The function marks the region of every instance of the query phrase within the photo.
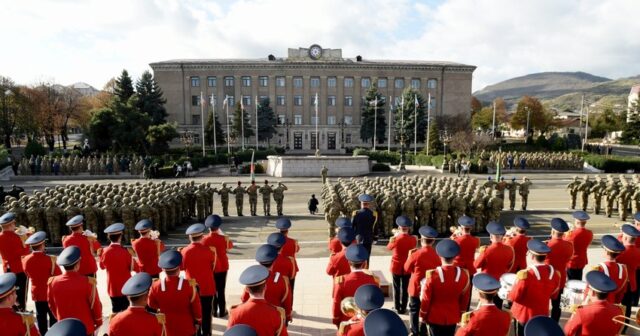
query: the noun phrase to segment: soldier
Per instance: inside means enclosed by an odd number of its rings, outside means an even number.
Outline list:
[[[0,274],[0,324],[3,334],[10,335],[29,335],[38,336],[40,334],[35,324],[33,315],[29,313],[19,313],[14,311],[13,307],[16,305],[17,297],[16,293],[18,288],[16,283],[17,279],[15,273],[7,272],[9,273]]]
[[[265,179],[264,184],[264,185],[259,188],[259,193],[262,195],[263,207],[264,216],[271,216],[270,213],[270,208],[271,196],[273,192],[273,188],[269,185],[269,181]]]
[[[475,222],[475,232],[480,232],[484,231],[485,227],[484,217],[485,209],[485,203],[483,198],[478,191],[474,196],[469,203],[470,215],[474,220]]]
[[[465,201],[464,196],[462,193],[462,190],[459,189],[458,191],[451,200],[450,208],[451,212],[452,218],[458,218],[462,216],[466,213],[467,202]]]
[[[100,228],[99,221],[100,216],[99,209],[94,206],[94,201],[91,199],[87,199],[85,202],[85,206],[83,209],[83,215],[87,224],[87,229],[95,233],[99,232]],[[109,225],[111,224],[106,224]]]
[[[256,185],[255,180],[252,180],[250,185],[246,190],[249,199],[250,209],[251,216],[257,216],[257,205],[258,191],[259,187]]]
[[[435,209],[435,214],[436,228],[439,233],[443,233],[447,232],[449,202],[444,191],[442,191],[436,200],[434,205]]]
[[[424,226],[429,226],[431,223],[431,216],[433,204],[433,200],[428,190],[424,190],[420,199],[419,204],[419,219],[418,228]]]
[[[321,170],[322,184],[324,185],[327,181],[328,171],[328,167],[327,169],[326,165],[323,165],[322,169]]]
[[[408,192],[405,198],[403,198],[400,204],[400,206],[401,214],[407,217],[412,223],[415,221],[416,217],[415,215],[416,211],[416,201],[413,192]]]
[[[235,199],[237,214],[239,216],[243,216],[242,212],[243,210],[243,206],[244,194],[246,193],[246,189],[245,188],[241,186],[241,182],[239,181],[237,182],[237,186],[231,193],[235,194]]]
[[[284,191],[288,190],[288,188],[281,182],[279,182],[277,187],[273,189],[273,197],[277,207],[277,212],[278,216],[283,216],[283,207],[284,195]]]
[[[573,181],[568,184],[566,188],[568,191],[570,195],[571,199],[570,205],[570,209],[575,209],[577,193],[578,193],[579,187],[581,183],[578,176],[574,176]]]
[[[504,226],[496,222],[491,222],[487,224],[486,230],[490,235],[490,245],[481,247],[480,252],[474,263],[474,268],[479,269],[483,272],[497,279],[501,278],[503,274],[510,272],[514,263],[515,257],[514,249],[510,246],[503,243],[503,239],[506,232]],[[498,309],[502,309],[503,300],[497,296],[493,296],[493,302]]]
[[[545,242],[549,247],[551,251],[548,254],[545,262],[559,272],[560,276],[559,290],[551,299],[551,318],[558,323],[562,312],[560,306],[561,296],[567,280],[567,265],[574,252],[573,244],[570,242],[563,239],[564,234],[569,231],[569,226],[562,218],[552,218],[550,223],[551,229],[551,233],[550,240]]]
[[[196,213],[198,222],[203,222],[207,216],[206,212],[207,204],[211,202],[207,202],[208,198],[207,194],[205,190],[205,185],[201,184],[198,189],[195,193]]]
[[[584,181],[578,186],[578,191],[582,192],[581,193],[581,207],[583,211],[587,211],[588,204],[589,198],[589,194],[591,193],[591,189],[593,185],[591,181],[590,180],[589,176],[586,176]]]
[[[69,199],[67,202],[68,205],[65,210],[66,220],[69,220],[74,217],[82,214],[82,212],[80,208],[76,206],[76,201],[73,199]]]
[[[604,196],[606,188],[606,183],[601,179],[602,178],[598,175],[597,174],[595,183],[593,185],[590,190],[594,197],[594,213],[596,214],[600,214],[600,210],[601,206],[602,198]]]
[[[45,214],[47,225],[47,231],[50,237],[52,244],[57,245],[61,244],[61,237],[60,233],[61,229],[60,222],[61,224],[61,212],[59,208],[55,207],[55,202],[51,199],[47,201],[47,207],[45,210]]]
[[[606,203],[605,214],[610,218],[612,214],[614,205],[618,195],[619,191],[617,183],[611,178],[609,178],[607,184],[607,186],[605,190],[606,199]]]
[[[123,286],[131,276],[131,272],[134,268],[135,263],[129,251],[120,244],[122,240],[125,228],[124,224],[120,223],[115,223],[108,226],[104,231],[110,241],[110,245],[104,248],[98,250],[99,261],[99,265],[101,269],[105,269],[107,273],[107,286],[108,292],[112,305],[112,313],[124,311],[128,306],[128,300],[121,290]]]
[[[479,299],[479,308],[474,311],[462,314],[460,329],[456,332],[456,336],[487,335],[496,335],[505,336],[509,334],[511,319],[511,314],[496,307],[493,303],[501,285],[499,281],[490,275],[485,273],[478,273],[472,278],[473,285],[478,289]]]
[[[507,185],[506,189],[508,190],[509,200],[509,207],[511,211],[513,211],[515,207],[516,199],[516,193],[518,189],[519,183],[517,182],[515,177],[512,177],[511,181]]]
[[[408,289],[411,272],[405,272],[404,265],[408,257],[410,251],[416,247],[417,239],[409,233],[413,224],[409,218],[404,216],[399,216],[396,221],[400,231],[390,238],[387,247],[388,250],[392,251],[392,255],[390,269],[393,279],[393,289],[394,307],[399,314],[405,314],[409,297],[407,290]]]
[[[629,203],[631,196],[633,192],[632,186],[625,180],[621,180],[622,184],[618,193],[618,207],[619,217],[621,221],[626,221],[628,214],[629,207]]]
[[[206,246],[212,247],[216,249],[216,253],[217,259],[213,274],[216,290],[213,300],[213,316],[222,318],[227,316],[225,291],[227,278],[227,274],[229,266],[227,251],[233,248],[233,243],[228,236],[222,234],[220,228],[223,220],[217,215],[211,215],[206,218],[204,225],[211,230],[201,241]]]
[[[42,208],[38,204],[37,200],[31,200],[29,203],[29,207],[26,213],[27,214],[28,222],[30,226],[34,227],[36,231],[45,231],[46,229],[44,223],[44,212]]]
[[[130,240],[134,238],[135,227],[137,215],[137,209],[133,205],[129,197],[125,197],[123,200],[123,204],[120,208],[121,215],[125,228],[126,240]]]
[[[222,188],[221,188],[216,192],[220,195],[221,199],[221,203],[223,212],[223,214],[225,217],[229,216],[228,212],[229,194],[232,193],[231,189],[227,187],[227,183],[222,183]]]
[[[24,272],[23,266],[21,262],[21,258],[29,254],[29,249],[23,244],[23,236],[16,234],[16,217],[12,212],[8,212],[0,217],[0,225],[3,229],[0,233],[0,257],[2,260],[3,270],[5,273],[10,272],[14,274],[16,278],[17,290],[17,302],[19,311],[24,311],[26,307],[26,298],[27,294],[26,290],[27,280],[27,276]]]
[[[113,201],[111,198],[107,198],[106,200],[105,198],[105,206],[101,209],[103,222],[102,225],[109,225],[113,223],[118,222],[118,213],[117,208],[113,205]]]
[[[383,201],[382,200],[381,208],[382,212],[383,226],[382,230],[385,237],[389,237],[393,235],[392,231],[395,217],[397,203],[391,192],[387,192]]]
[[[162,336],[165,334],[165,315],[161,313],[155,314],[149,312],[145,309],[146,307],[149,294],[149,290],[152,284],[152,277],[148,274],[143,272],[135,275],[128,280],[122,288],[122,294],[126,296],[129,302],[129,308],[125,311],[112,316],[109,325],[109,336],[116,336],[139,335]]]
[[[499,221],[500,215],[500,213],[503,208],[504,202],[503,198],[498,197],[497,193],[499,192],[495,189],[492,195],[493,196],[489,199],[488,206],[489,214],[490,214],[488,219],[491,221]]]

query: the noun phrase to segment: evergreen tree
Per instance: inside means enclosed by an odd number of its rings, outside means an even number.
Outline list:
[[[386,136],[387,122],[385,118],[385,107],[386,103],[379,92],[375,84],[367,90],[363,106],[361,108],[361,114],[362,120],[360,130],[360,138],[365,142],[371,141],[373,145],[374,133],[375,130],[377,143],[379,144],[385,142]]]
[[[134,95],[127,103],[121,103],[117,97],[112,104],[112,108],[115,113],[117,120],[116,128],[114,132],[114,136],[118,149],[128,151],[132,151],[140,153],[144,152],[147,147],[146,135],[148,131],[151,121],[149,117],[145,114],[140,112],[136,107],[137,100]]]
[[[130,98],[134,95],[134,91],[133,82],[127,71],[128,70],[123,70],[120,77],[117,78],[115,84],[115,96],[120,102],[124,103],[128,102]]]
[[[277,122],[276,117],[270,105],[270,99],[265,97],[260,103],[258,107],[258,135],[259,141],[267,141],[268,146],[270,146],[270,141],[276,133],[277,131],[275,127]]]
[[[233,122],[231,126],[231,132],[230,136],[239,143],[241,143],[242,131],[244,125],[244,135],[245,139],[250,137],[254,135],[255,133],[251,125],[250,120],[245,110],[243,110],[240,102],[237,102],[233,117]]]
[[[404,129],[404,135],[405,144],[413,144],[414,140],[414,135],[417,131],[417,142],[423,142],[425,139],[427,122],[425,113],[427,103],[420,93],[410,88],[406,88],[401,96],[404,98],[404,107],[400,103],[396,108],[395,126],[397,131],[398,142]],[[417,129],[415,125],[417,119]],[[418,105],[415,104],[417,99]]]
[[[166,122],[167,113],[164,104],[166,104],[166,100],[163,96],[163,92],[149,71],[145,71],[136,83],[136,94],[138,98],[136,107],[142,112],[148,115],[151,120],[151,125],[159,125]]]
[[[439,136],[439,129],[436,120],[432,117],[429,127],[429,155],[436,155],[442,148],[442,143]],[[426,154],[426,145],[424,150]],[[425,142],[426,140],[426,132],[425,134]]]
[[[213,113],[209,112],[208,117],[207,123],[205,129],[206,144],[210,146],[214,146],[214,124],[215,126],[215,145],[221,145],[226,144],[226,135],[218,119],[217,113],[215,117],[214,117]]]
[[[149,150],[151,154],[159,155],[167,152],[169,148],[168,142],[180,136],[177,130],[177,125],[174,123],[166,123],[158,125],[152,125],[148,128],[147,132],[146,139],[150,146]]]

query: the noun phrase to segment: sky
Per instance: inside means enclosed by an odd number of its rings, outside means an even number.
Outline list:
[[[342,48],[344,58],[361,55],[366,59],[396,59],[457,62],[477,66],[473,81],[473,91],[503,80],[532,73],[550,71],[582,71],[613,79],[640,74],[640,19],[637,0],[330,0],[68,0],[0,0],[0,21],[5,28],[0,49],[0,75],[9,77],[19,84],[32,85],[45,80],[67,85],[76,82],[84,82],[101,89],[108,80],[126,69],[136,78],[154,62],[179,58],[263,58],[270,54],[285,58],[288,48],[306,47],[316,43],[326,48]]]

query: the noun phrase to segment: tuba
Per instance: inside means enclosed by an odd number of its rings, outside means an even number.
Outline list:
[[[340,308],[342,313],[349,318],[351,318],[357,315],[360,311],[358,307],[356,306],[354,297],[346,297],[341,301]]]

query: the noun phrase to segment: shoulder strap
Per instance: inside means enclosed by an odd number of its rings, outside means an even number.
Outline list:
[[[463,314],[461,318],[461,327],[463,327],[468,324],[471,319],[473,312],[467,312]]]
[[[440,278],[440,282],[443,283],[444,283],[444,274],[442,269],[439,265],[438,267],[435,268],[437,269],[435,269],[438,274]]]
[[[528,271],[525,269],[517,272],[517,279],[519,280],[523,280],[527,279],[528,275]]]
[[[35,323],[35,319],[32,313],[18,313],[21,317],[22,322],[25,326],[26,332],[25,336],[31,336],[30,332],[31,328]]]

